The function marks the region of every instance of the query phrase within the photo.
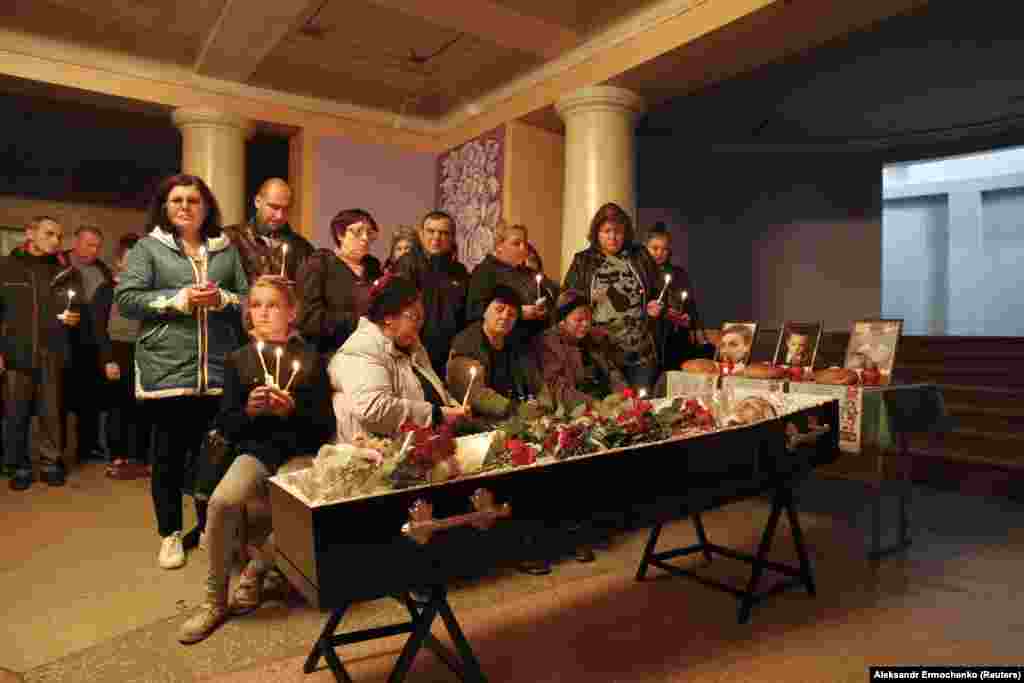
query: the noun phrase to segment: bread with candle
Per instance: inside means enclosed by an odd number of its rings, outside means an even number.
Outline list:
[[[855,385],[859,383],[859,378],[856,372],[849,369],[837,367],[832,367],[814,372],[814,381],[819,384],[836,385]]]
[[[709,359],[692,359],[684,362],[681,369],[685,372],[696,374],[717,375],[721,374],[721,370],[718,363]]]
[[[766,362],[761,362],[752,364],[746,367],[741,374],[744,377],[762,379],[783,379],[787,376],[786,369]]]

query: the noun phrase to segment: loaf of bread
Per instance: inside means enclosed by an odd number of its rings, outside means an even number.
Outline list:
[[[838,367],[832,367],[817,371],[814,375],[814,381],[819,384],[838,385],[854,385],[858,383],[859,379],[857,373],[852,370]]]
[[[707,359],[692,359],[683,363],[682,367],[682,371],[697,374],[720,375],[720,368],[717,362]]]
[[[752,364],[746,367],[742,372],[742,376],[751,378],[766,379],[782,379],[786,377],[787,373],[785,368],[772,365],[766,362]]]

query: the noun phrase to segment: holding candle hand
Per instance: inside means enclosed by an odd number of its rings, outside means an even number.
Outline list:
[[[79,325],[81,320],[81,314],[77,311],[73,311],[71,308],[72,302],[76,294],[74,290],[69,289],[67,293],[67,307],[62,313],[57,316],[63,325],[70,327],[75,327]]]

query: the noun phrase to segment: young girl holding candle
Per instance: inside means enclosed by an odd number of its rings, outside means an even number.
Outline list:
[[[205,602],[194,616],[183,624],[178,640],[186,645],[204,640],[232,614],[244,614],[259,606],[263,579],[270,566],[261,556],[250,561],[243,571],[229,605],[228,594],[233,539],[246,502],[265,493],[266,479],[292,456],[315,453],[330,437],[334,425],[328,380],[320,355],[292,333],[298,312],[295,294],[286,281],[272,276],[261,276],[251,288],[248,304],[253,342],[227,356],[224,392],[216,424],[238,454],[214,490],[208,505],[206,540],[209,562]]]

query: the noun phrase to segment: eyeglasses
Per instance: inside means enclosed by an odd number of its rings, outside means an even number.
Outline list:
[[[376,230],[363,228],[353,229],[351,228],[346,231],[346,235],[359,239],[365,239],[372,242],[378,238],[378,231]]]
[[[197,206],[202,203],[202,199],[197,197],[189,197],[187,198],[177,197],[172,199],[167,199],[167,204],[177,206],[181,206],[187,203],[189,206]]]

